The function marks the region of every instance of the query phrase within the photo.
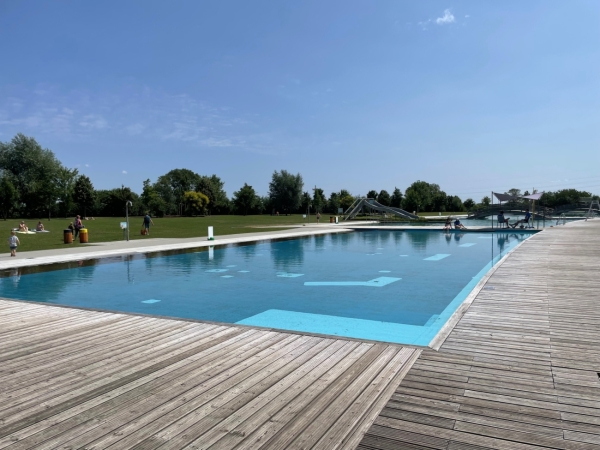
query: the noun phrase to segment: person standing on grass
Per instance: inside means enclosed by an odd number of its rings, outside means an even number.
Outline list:
[[[83,227],[83,226],[80,215],[77,215],[74,224],[74,235],[73,239],[76,239],[79,234],[79,232]]]
[[[320,218],[321,216],[319,212],[317,212],[316,217],[317,225],[320,221]]]
[[[143,225],[145,230],[145,234],[148,235],[149,235],[150,224],[154,225],[150,215],[151,214],[147,213],[146,214],[143,220]]]
[[[16,251],[17,247],[20,243],[15,231],[11,231],[11,235],[8,239],[9,246],[11,251],[11,257],[16,257]]]

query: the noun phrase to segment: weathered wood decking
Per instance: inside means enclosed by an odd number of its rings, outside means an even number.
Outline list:
[[[600,221],[594,220],[548,230],[533,237],[513,253],[493,275],[438,352],[429,349],[423,352],[361,442],[359,449],[445,449],[452,450],[515,449],[600,449]]]
[[[0,300],[0,449],[130,449],[229,449],[354,448],[386,402],[420,351],[413,348],[238,327],[89,311]]]

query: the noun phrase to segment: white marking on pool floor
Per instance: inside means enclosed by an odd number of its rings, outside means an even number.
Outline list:
[[[438,261],[447,257],[452,256],[449,254],[438,254],[425,258],[424,259],[424,260],[429,261]]]
[[[150,304],[156,303],[161,301],[162,300],[152,299],[150,299],[148,300],[141,301],[143,302],[141,303]]]

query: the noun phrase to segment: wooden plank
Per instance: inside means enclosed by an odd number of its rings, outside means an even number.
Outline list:
[[[600,221],[578,223],[537,234],[510,255],[487,282],[496,289],[481,291],[437,353],[429,350],[422,353],[362,441],[359,448],[435,448],[427,443],[426,438],[447,439],[447,449],[509,449],[534,448],[600,449],[600,318],[597,304],[600,281],[592,268],[600,265]]]

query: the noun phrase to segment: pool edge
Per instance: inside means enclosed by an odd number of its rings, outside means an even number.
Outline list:
[[[527,238],[518,244],[508,252],[495,264],[486,272],[473,289],[469,293],[459,306],[445,323],[436,335],[430,342],[427,347],[432,349],[438,351],[450,334],[454,328],[466,313],[472,303],[479,293],[495,272],[506,260],[510,255],[529,239],[536,234],[545,231],[540,229],[537,233],[533,233]]]

